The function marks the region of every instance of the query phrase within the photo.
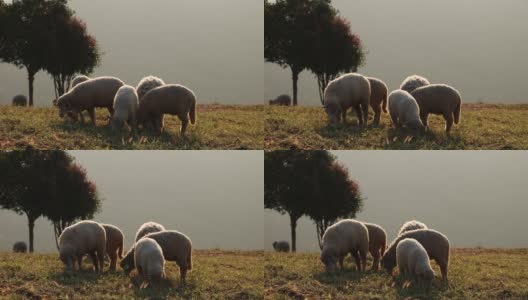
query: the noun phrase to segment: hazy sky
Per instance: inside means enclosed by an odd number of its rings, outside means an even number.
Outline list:
[[[528,35],[525,31],[528,27],[528,1],[522,0],[499,1],[493,0],[457,0],[435,1],[411,0],[400,1],[382,0],[333,0],[333,5],[350,21],[353,32],[359,34],[367,51],[366,64],[358,72],[383,79],[391,90],[398,88],[401,82],[406,76],[417,73],[429,78],[431,82],[449,84],[458,89],[466,102],[482,101],[492,103],[527,103],[528,99],[525,93],[528,45]],[[266,63],[264,67],[265,71],[265,100],[283,93],[291,94],[291,73],[289,69],[284,70],[274,64]],[[299,95],[300,105],[320,105],[316,81],[311,73],[304,71],[299,79]]]
[[[362,193],[366,198],[363,211],[357,215],[357,219],[379,224],[384,227],[388,234],[388,239],[392,240],[403,223],[408,220],[417,219],[447,235],[453,247],[528,247],[528,241],[526,212],[528,208],[526,185],[528,174],[528,155],[523,151],[348,151],[336,151],[337,159],[348,167],[351,176],[359,182]],[[272,250],[271,244],[275,240],[290,240],[289,217],[270,210],[265,210],[265,249]],[[299,251],[319,251],[317,243],[315,226],[311,220],[302,217],[297,229],[297,243]]]
[[[254,104],[262,104],[263,86],[263,2],[259,0],[174,0],[145,1],[139,0],[70,0],[69,4],[87,24],[88,31],[96,37],[103,53],[101,65],[92,76],[108,75],[117,76],[129,84],[135,85],[143,76],[153,74],[161,77],[168,83],[179,83],[190,87],[196,94],[199,102],[206,103],[217,102],[221,103]],[[27,73],[11,65],[0,63],[0,104],[10,103],[13,96],[20,93],[27,95]],[[49,75],[43,72],[39,72],[36,79],[35,90],[35,105],[50,105],[54,96],[53,85]]]
[[[86,169],[89,176],[97,184],[100,194],[104,197],[101,213],[95,216],[95,220],[116,225],[122,229],[125,234],[125,242],[128,248],[139,226],[145,222],[151,220],[161,223],[168,229],[178,230],[188,235],[197,249],[211,248],[232,249],[263,249],[263,151],[113,151],[76,151],[70,152]],[[18,240],[27,240],[27,222],[25,216],[19,216],[6,210],[0,210],[0,251],[10,251],[13,243]],[[56,251],[51,223],[43,218],[39,218],[35,230],[35,250],[41,252]]]

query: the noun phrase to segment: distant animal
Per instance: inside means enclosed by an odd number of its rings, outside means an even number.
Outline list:
[[[371,89],[369,81],[365,76],[357,73],[347,73],[331,81],[327,86],[324,92],[324,108],[331,124],[335,124],[341,122],[346,123],[346,113],[348,109],[352,107],[356,112],[358,120],[360,126],[367,124],[369,106],[371,94]]]
[[[289,242],[285,241],[274,241],[272,245],[275,250],[275,251],[280,252],[288,252],[290,251],[290,247]]]
[[[13,249],[12,247],[13,252],[18,253],[26,253],[28,248],[26,243],[22,241],[18,241],[13,244]]]
[[[17,95],[13,97],[12,101],[12,105],[15,106],[27,106],[28,101],[27,100],[26,96],[22,95]]]
[[[290,106],[292,102],[291,98],[289,95],[283,94],[274,99],[269,100],[269,105],[275,105]]]
[[[379,125],[382,111],[387,113],[388,88],[384,82],[379,79],[371,77],[366,77],[369,81],[371,89],[370,101],[370,105],[374,112],[374,116],[373,125]]]

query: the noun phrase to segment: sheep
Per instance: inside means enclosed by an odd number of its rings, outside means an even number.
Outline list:
[[[113,225],[109,224],[101,224],[105,230],[106,236],[106,252],[110,259],[110,270],[113,271],[116,269],[117,257],[122,258],[123,254],[124,236],[121,230],[117,227]]]
[[[290,106],[292,101],[290,96],[285,94],[283,94],[272,100],[269,100],[269,105],[275,105]]]
[[[290,250],[290,246],[288,242],[286,241],[274,241],[273,244],[272,243],[274,249],[278,252],[289,252]]]
[[[165,261],[162,250],[158,243],[154,240],[147,237],[142,237],[135,245],[135,250],[134,261],[140,275],[147,279],[149,282],[158,281],[165,277],[164,267],[165,265]]]
[[[372,270],[378,270],[379,266],[379,260],[383,255],[386,247],[387,241],[387,236],[385,230],[380,226],[376,224],[368,223],[363,223],[367,227],[369,239],[369,251],[373,258]]]
[[[83,75],[77,75],[76,78],[75,76],[71,82],[71,86],[70,89],[72,89],[77,85],[80,83],[84,82],[91,79],[87,76]]]
[[[415,99],[407,92],[403,90],[395,90],[389,94],[388,100],[389,104],[389,110],[391,119],[394,125],[397,129],[405,126],[411,129],[415,130],[424,131],[424,126],[420,118],[420,112],[419,107]]]
[[[365,271],[366,267],[367,254],[369,246],[369,236],[367,227],[363,223],[350,219],[344,219],[327,228],[323,236],[322,243],[322,250],[320,259],[325,266],[327,272],[335,272],[337,261],[343,271],[343,259],[349,252],[355,259],[358,272],[359,271]]]
[[[411,93],[416,100],[420,108],[420,117],[425,127],[428,127],[428,114],[433,114],[442,115],[446,122],[445,130],[447,135],[450,135],[450,131],[453,124],[459,124],[460,120],[461,107],[462,101],[460,93],[452,87],[444,84],[434,84],[418,88]]]
[[[435,277],[435,273],[430,264],[429,257],[426,250],[419,242],[414,239],[409,238],[405,238],[398,243],[396,249],[396,257],[397,263],[401,276],[409,276],[417,278],[419,280],[423,280],[430,284]]]
[[[395,238],[385,252],[385,253],[381,260],[381,265],[386,269],[389,274],[392,274],[392,271],[396,264],[396,247],[400,241],[406,238],[411,238],[417,240],[425,249],[430,258],[436,261],[440,268],[443,280],[447,281],[447,277],[449,260],[449,252],[450,246],[449,241],[446,236],[439,232],[431,229],[418,229],[403,233],[403,234]]]
[[[185,284],[185,280],[187,271],[192,269],[192,244],[190,239],[182,233],[172,230],[167,230],[148,234],[143,237],[154,239],[160,246],[162,248],[164,257],[166,261],[175,261],[180,269],[180,280],[182,284]],[[125,272],[127,274],[135,268],[134,260],[126,257],[134,256],[135,249],[132,247],[123,259],[121,266]],[[125,261],[128,263],[123,263]]]
[[[369,105],[371,93],[369,80],[362,75],[355,73],[347,73],[331,81],[325,89],[323,102],[325,110],[329,118],[330,123],[336,124],[341,122],[341,118],[343,119],[343,123],[346,123],[346,112],[348,108],[353,107],[356,112],[360,126],[367,124]]]
[[[374,117],[373,124],[379,125],[381,116],[381,111],[387,113],[387,105],[388,89],[385,83],[379,79],[371,77],[366,77],[369,81],[371,90],[370,101],[370,105],[374,112]]]
[[[408,221],[403,224],[398,233],[398,237],[399,236],[408,231],[419,229],[428,229],[427,225],[419,221],[415,220],[410,220],[412,221]]]
[[[18,253],[26,253],[28,248],[26,243],[22,241],[18,241],[14,243],[12,248],[13,252]]]
[[[146,93],[140,100],[137,115],[137,121],[144,126],[151,126],[160,134],[163,128],[163,115],[168,114],[177,115],[182,122],[181,129],[181,134],[184,135],[190,118],[190,123],[195,125],[196,119],[196,97],[192,91],[185,86],[174,84],[170,84],[155,88]]]
[[[420,87],[429,85],[430,83],[427,79],[421,76],[417,75],[412,75],[405,78],[400,87],[400,89],[406,91],[410,93],[416,89]]]
[[[113,115],[113,104],[115,95],[120,87],[124,85],[123,81],[114,77],[98,77],[80,83],[68,92],[64,94],[55,101],[59,109],[59,116],[63,118],[66,114],[75,121],[78,121],[77,117],[80,116],[81,122],[84,123],[84,118],[82,113],[84,110],[88,111],[92,123],[95,127],[95,107],[106,107],[110,113],[110,115]]]
[[[79,222],[64,229],[59,238],[59,257],[68,271],[74,269],[76,258],[79,266],[80,271],[82,267],[82,258],[85,254],[89,254],[95,267],[95,272],[102,272],[104,264],[104,257],[106,250],[106,235],[104,227],[100,224],[96,222],[88,220]]]
[[[132,128],[136,126],[136,113],[138,105],[138,96],[135,88],[129,85],[124,85],[119,88],[114,98],[113,106],[114,112],[112,119],[112,129],[116,130],[121,128],[125,122],[129,124]]]
[[[15,96],[12,99],[12,105],[15,106],[27,106],[28,101],[27,100],[26,96],[20,94]]]
[[[160,224],[155,222],[150,221],[141,225],[137,231],[135,237],[134,241],[136,242],[147,234],[156,232],[165,231],[164,226]],[[126,272],[124,273],[129,273],[134,267],[134,259],[133,250],[134,246],[132,246],[127,252],[125,256],[121,260],[120,264],[121,268]]]
[[[149,91],[154,88],[156,88],[165,85],[165,82],[160,78],[151,75],[145,77],[141,79],[136,87],[137,94],[138,96],[138,100],[142,100],[140,99]]]

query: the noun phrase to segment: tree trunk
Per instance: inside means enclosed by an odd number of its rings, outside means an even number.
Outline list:
[[[297,221],[299,217],[293,216],[295,215],[290,214],[290,218],[291,234],[292,252],[296,252],[296,231]]]
[[[34,252],[34,227],[36,218],[29,215],[27,215],[28,220],[29,238],[29,252],[32,253]]]
[[[296,106],[297,106],[298,103],[297,98],[298,86],[297,88],[298,78],[300,71],[297,70],[293,68],[291,68],[292,72],[293,94],[293,105]]]
[[[33,106],[34,103],[33,98],[33,89],[34,77],[36,72],[33,71],[28,68],[27,70],[28,72],[28,76],[29,92],[29,96],[28,94],[29,100],[29,106]]]

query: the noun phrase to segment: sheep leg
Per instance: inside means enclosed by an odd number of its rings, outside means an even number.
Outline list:
[[[347,125],[345,124],[347,124],[346,119],[347,109],[342,109],[341,115],[343,124]]]
[[[360,106],[361,105],[355,105],[354,108],[355,111],[358,119],[359,126],[363,126],[363,119],[362,112]]]
[[[154,126],[154,130],[155,130],[157,134],[161,134],[162,133],[163,123],[163,114],[157,116],[152,119],[153,121]]]
[[[114,252],[110,253],[109,252],[110,261],[111,259],[110,264],[110,271],[115,271],[116,267],[117,259],[117,254]]]
[[[366,271],[367,257],[367,252],[369,251],[365,250],[360,250],[359,253],[361,259],[362,267],[362,271]]]
[[[396,114],[394,113],[390,113],[390,116],[394,127],[397,128],[398,128],[398,118]]]
[[[99,272],[99,267],[97,261],[97,257],[95,251],[91,252],[90,251],[89,255],[95,268],[95,272]]]
[[[441,262],[437,261],[438,264],[440,268],[442,276],[442,280],[447,281],[448,269],[448,264],[445,262]]]
[[[426,112],[420,112],[420,118],[424,126],[424,127],[428,127],[428,113]]]
[[[182,136],[185,135],[186,131],[189,121],[187,117],[183,118],[180,118],[180,119],[182,123],[180,132]]]
[[[97,252],[97,257],[99,261],[99,268],[100,272],[103,272],[104,268],[104,261],[106,249],[102,248],[104,249],[99,249]]]
[[[185,285],[187,269],[186,267],[180,267],[180,282],[182,286]]]
[[[380,257],[379,252],[378,250],[372,250],[374,251],[370,251],[370,252],[373,257],[373,261],[372,270],[378,270]]]
[[[449,114],[444,114],[444,118],[446,121],[446,128],[445,126],[446,133],[449,137],[450,133],[453,123],[453,117],[452,113],[447,113]]]
[[[344,271],[344,266],[343,264],[344,260],[344,256],[342,256],[339,258],[339,262],[341,270],[342,271]]]
[[[361,271],[361,266],[359,253],[358,251],[354,251],[350,254],[354,257],[356,265],[358,271]]]
[[[381,113],[381,106],[379,105],[371,105],[372,108],[374,112],[374,117],[373,124],[375,125],[379,125],[380,121]]]
[[[85,120],[84,117],[83,112],[81,109],[79,112],[78,110],[79,119],[81,124],[84,124]]]
[[[362,110],[363,119],[363,123],[366,127],[368,120],[369,107],[368,105],[369,101],[365,101],[367,102],[363,102],[360,106]]]
[[[405,268],[403,266],[399,266],[399,272],[401,277],[405,277]]]
[[[82,260],[83,256],[82,255],[78,255],[77,258],[77,259],[79,270],[80,272],[82,269]],[[75,266],[75,261],[74,264]]]
[[[92,108],[88,110],[89,115],[91,120],[92,125],[95,126],[96,122],[95,121],[95,108]]]

